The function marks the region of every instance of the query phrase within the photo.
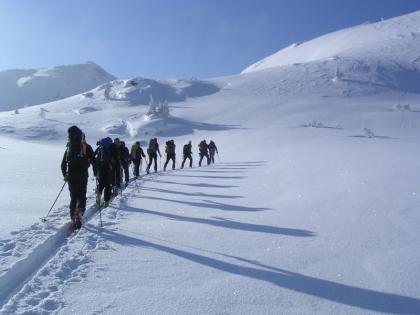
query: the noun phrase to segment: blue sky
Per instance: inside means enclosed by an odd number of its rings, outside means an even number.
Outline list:
[[[147,0],[74,0],[64,1],[42,0],[0,0],[0,70],[16,68],[35,68],[94,61],[119,78],[138,76],[157,78],[186,78],[190,77],[207,78],[238,73],[249,65],[295,42],[307,40],[329,32],[368,21],[377,21],[381,18],[388,18],[420,10],[420,1],[416,0]]]

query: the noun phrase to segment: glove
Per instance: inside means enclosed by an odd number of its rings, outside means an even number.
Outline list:
[[[66,183],[68,180],[68,176],[66,175],[64,175],[64,178],[63,178]]]

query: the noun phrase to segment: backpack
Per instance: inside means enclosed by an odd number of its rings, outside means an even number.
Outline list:
[[[212,141],[211,141],[208,146],[209,150],[213,152],[214,151],[216,150],[216,146],[214,142]]]
[[[131,148],[131,159],[136,160],[140,158],[140,149],[138,144],[136,143],[134,143]]]
[[[202,151],[207,151],[208,147],[207,143],[205,141],[201,141],[199,145],[199,150]]]
[[[157,146],[155,141],[153,140],[155,139],[151,139],[149,142],[149,146],[147,150],[147,153],[150,155],[156,154],[156,148]]]
[[[88,165],[89,161],[87,155],[87,145],[83,141],[83,132],[76,126],[71,126],[68,130],[69,141],[67,145],[66,156],[66,161],[69,166],[79,166]]]
[[[186,155],[190,155],[191,153],[191,146],[189,144],[185,144],[183,147],[183,154]]]
[[[174,154],[175,152],[175,145],[173,141],[167,141],[166,144],[166,153],[169,154]]]
[[[110,150],[112,143],[113,143],[111,138],[109,137],[107,137],[102,139],[101,138],[100,142],[97,160],[100,164],[105,165],[103,164],[111,163],[112,157],[111,150]]]

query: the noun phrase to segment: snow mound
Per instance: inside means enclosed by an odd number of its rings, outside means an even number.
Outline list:
[[[102,97],[106,100],[123,101],[130,102],[131,105],[146,105],[152,102],[180,102],[184,101],[188,98],[205,96],[213,94],[221,89],[213,83],[207,81],[193,80],[154,80],[141,77],[127,80],[117,80],[103,84],[89,93],[85,93],[85,97]]]
[[[0,87],[2,91],[0,95],[0,111],[5,111],[49,102],[61,99],[84,92],[104,83],[116,79],[95,63],[89,62],[85,64],[69,65],[33,70],[12,70],[0,71]]]

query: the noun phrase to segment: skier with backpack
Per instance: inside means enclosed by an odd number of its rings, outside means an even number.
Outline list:
[[[143,150],[140,145],[140,142],[138,141],[134,143],[131,148],[131,159],[134,165],[134,175],[136,179],[140,174],[140,166],[142,162],[142,157],[146,158],[146,157]]]
[[[167,164],[168,164],[171,159],[172,161],[172,169],[175,170],[176,158],[175,148],[176,148],[174,141],[175,140],[170,140],[166,142],[165,150],[166,154],[166,161],[164,165],[164,171],[166,171]]]
[[[82,225],[82,220],[86,205],[86,196],[88,177],[88,169],[93,159],[93,151],[90,145],[86,143],[83,132],[76,126],[71,126],[68,130],[68,142],[62,159],[61,168],[64,179],[68,183],[70,194],[70,217],[72,221],[72,224],[75,229],[80,229]]]
[[[149,157],[149,163],[146,170],[148,175],[152,164],[153,160],[154,162],[154,168],[155,174],[157,171],[157,153],[161,159],[161,154],[159,149],[159,145],[157,141],[157,138],[151,138],[149,142],[149,146],[147,150],[147,153]]]
[[[129,166],[131,162],[130,154],[128,149],[126,146],[124,141],[120,141],[120,158],[122,169],[123,167],[125,183],[125,187],[127,187],[129,182]]]
[[[210,163],[215,163],[215,162],[214,158],[216,151],[218,155],[218,150],[216,145],[214,141],[212,139],[208,145],[209,153],[209,154]]]
[[[94,154],[95,159],[95,172],[97,180],[96,198],[96,202],[99,207],[100,205],[102,191],[104,191],[104,201],[103,206],[108,207],[111,196],[113,171],[112,166],[112,156],[111,151],[112,139],[108,137],[99,140],[99,145]]]
[[[199,165],[201,168],[201,163],[204,157],[206,157],[207,161],[207,165],[211,164],[210,163],[210,160],[208,152],[208,145],[206,142],[206,140],[202,140],[198,146],[199,148],[199,157],[200,155]]]
[[[192,166],[193,161],[192,156],[192,145],[190,140],[187,145],[186,143],[183,147],[183,161],[181,167],[182,170],[183,168],[187,158],[189,159],[190,163],[190,169]]]

